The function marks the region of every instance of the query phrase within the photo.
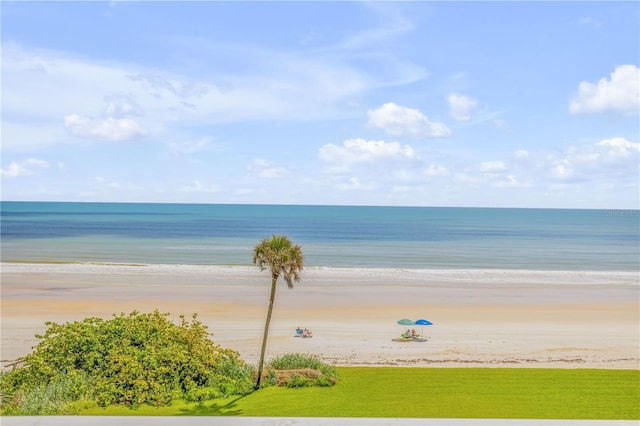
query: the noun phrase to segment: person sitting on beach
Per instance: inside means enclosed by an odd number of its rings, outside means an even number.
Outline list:
[[[303,332],[302,333],[302,337],[311,337],[312,332],[309,330],[305,328]]]
[[[300,335],[303,334],[303,330],[298,326],[296,330],[296,334]]]
[[[411,335],[409,336],[416,338],[420,336],[417,334],[415,329],[412,329],[411,331]]]

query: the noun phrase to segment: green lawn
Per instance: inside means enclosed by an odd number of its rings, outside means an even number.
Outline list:
[[[124,407],[94,408],[81,413],[89,415],[212,415],[239,416],[370,417],[484,418],[605,419],[640,419],[640,370],[553,369],[463,368],[457,369],[362,367],[339,367],[340,383],[330,388],[310,388],[292,389],[269,387],[242,397],[231,397],[199,404],[187,404],[177,401],[168,407],[131,409]]]

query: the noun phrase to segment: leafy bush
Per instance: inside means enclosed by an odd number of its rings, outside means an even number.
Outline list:
[[[75,414],[78,411],[69,405],[70,401],[86,401],[91,398],[91,392],[92,386],[86,374],[81,372],[76,374],[62,375],[55,376],[49,383],[40,385],[29,389],[18,391],[14,394],[12,399],[7,402],[7,414],[33,415]]]
[[[163,405],[174,399],[201,400],[227,394],[243,394],[250,391],[253,368],[246,365],[235,351],[222,348],[211,341],[206,327],[196,319],[195,314],[190,322],[180,315],[181,322],[178,326],[167,318],[169,314],[160,314],[157,310],[149,315],[135,311],[128,315],[121,314],[110,320],[91,318],[78,322],[64,324],[46,323],[49,327],[43,336],[36,336],[41,340],[32,353],[25,358],[25,366],[3,375],[1,382],[2,392],[14,395],[12,406],[34,405],[28,410],[34,414],[52,414],[68,403],[90,398],[102,406],[113,404],[140,404]],[[33,399],[41,402],[26,404]],[[64,391],[56,390],[63,384]]]
[[[91,400],[94,394],[94,383],[86,373],[76,371],[69,374],[54,376],[47,384],[43,383],[33,386],[16,387],[16,373],[3,373],[0,377],[0,389],[2,389],[2,414],[17,415],[31,415],[76,414],[81,410],[95,404]]]
[[[318,386],[330,386],[337,383],[337,370],[333,367],[325,364],[318,359],[310,356],[299,354],[286,354],[282,356],[272,359],[267,366],[268,376],[268,383],[292,388],[295,387]]]
[[[328,376],[337,376],[337,372],[335,368],[324,363],[320,360],[312,356],[296,353],[292,354],[286,354],[270,360],[268,366],[273,369],[280,370],[310,369],[317,370]]]
[[[291,388],[302,387],[313,386],[313,379],[309,378],[302,374],[295,374],[295,373],[287,377],[284,381],[284,386]]]

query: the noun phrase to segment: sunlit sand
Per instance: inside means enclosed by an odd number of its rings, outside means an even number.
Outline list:
[[[292,290],[279,283],[271,326],[266,357],[295,352],[315,355],[334,365],[453,367],[530,367],[640,369],[639,276],[631,272],[565,272],[486,270],[426,270],[306,268],[299,284]],[[44,331],[46,321],[67,322],[94,316],[109,318],[114,313],[158,310],[169,313],[176,319],[198,313],[198,319],[208,326],[216,343],[237,350],[247,362],[257,364],[268,300],[270,276],[254,267],[232,266],[41,264],[14,264],[2,263],[1,357],[4,364],[27,354],[37,342],[35,335]],[[413,327],[426,342],[393,342],[408,328],[397,324],[400,318],[428,318],[434,325]],[[313,330],[313,339],[295,338],[297,326]]]

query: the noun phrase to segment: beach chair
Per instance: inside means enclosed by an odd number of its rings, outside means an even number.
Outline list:
[[[312,337],[312,331],[305,328],[303,329],[299,327],[296,329],[296,333],[294,337],[297,337],[308,338]]]

